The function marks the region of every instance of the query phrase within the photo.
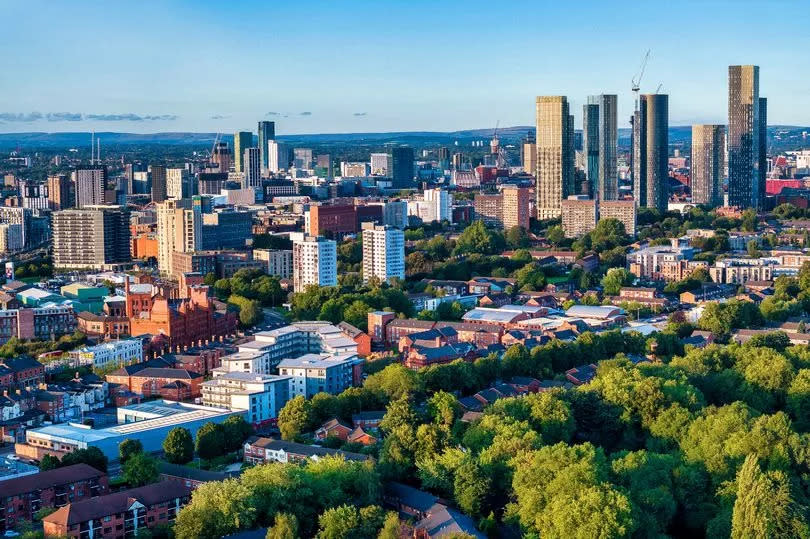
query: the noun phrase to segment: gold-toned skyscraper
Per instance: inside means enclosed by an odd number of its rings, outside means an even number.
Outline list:
[[[561,201],[573,192],[574,176],[573,117],[569,115],[569,105],[566,96],[538,96],[536,100],[537,152],[536,195],[537,217],[541,219],[559,218],[561,214]]]
[[[692,202],[696,204],[705,204],[713,206],[723,205],[722,185],[725,163],[725,125],[700,124],[692,126],[691,183]]]

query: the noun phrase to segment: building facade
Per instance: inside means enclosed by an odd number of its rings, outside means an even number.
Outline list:
[[[370,223],[364,223],[362,233],[363,256],[362,263],[363,278],[366,282],[374,276],[382,282],[390,282],[391,279],[395,278],[405,281],[405,249],[404,232],[398,228]]]
[[[303,291],[309,285],[325,286],[337,286],[337,265],[336,242],[322,237],[314,237],[310,236],[293,242],[293,285],[295,291]]]
[[[728,70],[728,205],[743,208],[759,208],[764,193],[760,193],[760,127],[759,67],[754,65],[731,65]]]
[[[552,219],[561,217],[561,201],[574,192],[574,173],[573,118],[569,113],[569,106],[566,96],[540,96],[536,98],[537,156],[536,206],[538,219]]]
[[[617,120],[617,95],[602,95],[589,96],[588,101],[583,110],[583,151],[585,155],[585,171],[591,197],[600,201],[607,200],[614,200],[618,198],[617,145],[618,141]]]
[[[640,96],[639,109],[634,115],[633,130],[633,162],[634,196],[637,206],[655,208],[662,212],[667,210],[669,195],[668,150],[668,96],[664,94],[645,94]]]
[[[725,125],[712,125],[700,124],[692,126],[691,171],[691,194],[693,203],[714,206],[723,205],[723,191],[722,186],[725,168]]]
[[[93,165],[77,168],[74,172],[74,181],[76,197],[76,207],[80,208],[90,205],[102,205],[106,203],[105,194],[107,187],[107,171],[106,166],[100,165]]]
[[[119,206],[86,206],[81,209],[72,209],[56,212],[52,216],[54,267],[59,268],[75,268],[104,270],[117,268],[131,263],[129,211]]]

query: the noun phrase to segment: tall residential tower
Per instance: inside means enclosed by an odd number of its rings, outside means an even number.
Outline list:
[[[561,214],[561,201],[573,192],[574,176],[574,155],[573,142],[574,136],[573,117],[569,115],[569,105],[566,96],[537,96],[536,101],[536,112],[537,170],[536,195],[537,217],[541,219],[559,218]]]
[[[269,166],[268,141],[275,140],[275,125],[273,121],[258,121],[258,145],[260,152],[261,169],[263,172],[268,170]]]
[[[760,208],[763,193],[760,192],[760,160],[761,147],[760,132],[761,128],[759,88],[759,67],[752,65],[731,65],[728,70],[728,205],[743,208]]]
[[[656,208],[662,212],[667,210],[669,194],[668,159],[668,94],[646,94],[640,96],[639,109],[634,115],[633,130],[634,199],[639,207]]]
[[[692,125],[691,167],[691,194],[693,203],[714,206],[722,205],[723,201],[722,183],[724,174],[725,162],[725,125]]]
[[[591,197],[601,200],[614,200],[618,198],[617,147],[617,95],[603,95],[588,96],[588,101],[583,108],[583,152],[585,153],[586,173]]]

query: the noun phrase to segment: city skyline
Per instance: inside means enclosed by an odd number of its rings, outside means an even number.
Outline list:
[[[630,83],[647,48],[653,52],[640,90],[652,94],[660,83],[670,98],[670,125],[726,122],[726,66],[751,63],[762,67],[762,94],[769,96],[770,124],[810,125],[810,83],[795,66],[795,45],[786,40],[755,40],[751,35],[799,35],[808,18],[794,9],[791,17],[773,18],[754,17],[755,10],[734,10],[739,2],[683,3],[679,13],[626,3],[607,6],[588,1],[577,17],[567,17],[563,6],[511,2],[494,15],[479,2],[449,2],[439,5],[393,3],[384,12],[368,2],[353,1],[352,10],[320,1],[279,7],[247,2],[223,10],[219,4],[178,2],[135,10],[126,5],[99,6],[86,2],[68,6],[47,6],[53,25],[26,17],[38,5],[8,6],[8,17],[17,23],[2,36],[9,50],[25,51],[25,55],[5,55],[0,66],[13,76],[0,81],[5,103],[0,113],[0,132],[105,130],[144,133],[172,131],[230,132],[255,129],[257,119],[275,120],[280,134],[424,130],[446,131],[502,125],[532,125],[532,102],[537,95],[567,95],[580,129],[582,107],[588,95],[618,94],[618,127],[626,127],[633,105]],[[574,39],[584,29],[601,30],[611,37],[597,44]],[[206,71],[218,63],[227,66],[224,80],[210,77]],[[673,39],[662,45],[661,27],[673,27]],[[699,8],[702,17],[688,17],[688,24],[678,25],[680,12],[685,16]],[[496,75],[501,85],[481,84],[484,75]],[[494,39],[480,39],[474,29],[483,27]],[[294,20],[302,24],[271,24],[272,20]],[[537,50],[555,50],[555,54],[536,55]],[[75,32],[79,27],[92,27],[94,32]],[[566,47],[549,48],[561,40]],[[781,2],[786,8],[799,2]]]

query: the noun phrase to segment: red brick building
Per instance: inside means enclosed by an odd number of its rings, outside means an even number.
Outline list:
[[[30,357],[24,356],[20,356],[15,358],[0,360],[0,367],[4,367],[11,372],[11,385],[20,388],[28,386],[35,386],[44,380],[44,366],[38,361]],[[3,381],[9,381],[8,373],[4,370],[0,372]]]
[[[358,348],[357,352],[359,356],[364,357],[371,354],[371,338],[369,335],[358,328],[344,321],[336,325],[339,329],[356,343]]]
[[[154,287],[141,285],[136,289],[131,289],[128,280],[125,284],[126,298],[126,312],[131,328],[131,335],[135,336],[147,334],[163,334],[168,338],[170,346],[192,345],[215,337],[233,334],[236,330],[237,318],[235,313],[217,309],[213,300],[208,295],[208,286],[189,287],[182,298],[170,299],[159,293],[153,295]]]
[[[191,489],[178,481],[165,481],[98,497],[92,500],[77,501],[61,508],[43,519],[45,536],[57,536],[73,538],[98,537],[121,539],[137,535],[138,530],[145,528],[153,528],[158,525],[167,525],[175,520],[178,512],[190,501]]]
[[[20,523],[31,521],[35,513],[44,507],[61,507],[67,504],[105,494],[109,491],[107,475],[85,464],[78,464],[7,480],[0,482],[0,532],[16,528]]]
[[[108,383],[117,384],[126,388],[133,393],[140,395],[146,398],[159,396],[171,400],[185,400],[201,396],[201,384],[205,377],[201,374],[183,369],[154,367],[137,368],[139,365],[132,365],[117,370],[107,375],[106,379]]]

